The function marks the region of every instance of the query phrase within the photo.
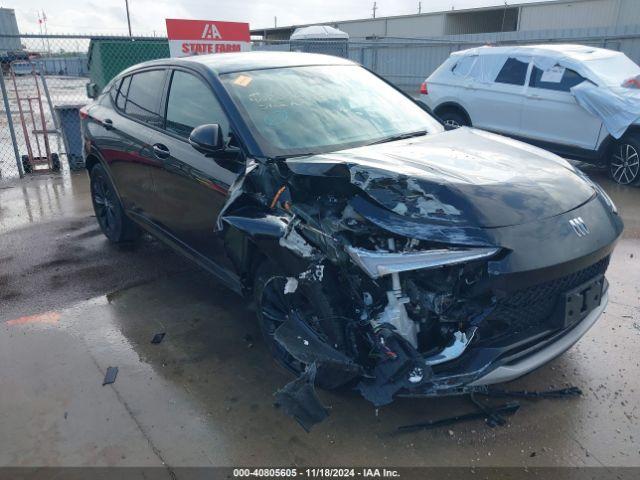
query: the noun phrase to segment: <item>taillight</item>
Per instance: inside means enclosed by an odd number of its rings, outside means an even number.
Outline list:
[[[426,80],[424,83],[423,81],[420,87],[420,94],[428,95],[428,90]]]
[[[89,116],[88,111],[87,113],[86,107],[84,107],[79,110],[79,114],[81,119],[87,119]]]

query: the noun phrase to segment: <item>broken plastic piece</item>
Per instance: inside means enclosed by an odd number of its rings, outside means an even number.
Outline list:
[[[292,277],[288,277],[284,289],[284,294],[287,295],[285,294],[295,293],[298,287],[298,281],[297,279]]]
[[[485,422],[489,427],[493,428],[497,426],[503,426],[506,424],[506,420],[501,416],[499,412],[496,412],[495,408],[487,406],[483,404],[475,398],[475,396],[473,393],[468,396],[472,402],[479,410],[485,414]]]
[[[305,364],[309,365],[313,363],[321,364],[330,363],[343,366],[345,369],[354,373],[360,372],[361,367],[353,362],[351,359],[322,340],[318,336],[304,321],[302,317],[297,310],[292,310],[286,321],[274,332],[274,337],[287,351],[291,355],[297,360]]]
[[[113,367],[109,366],[107,369],[103,382],[103,386],[105,385],[114,383],[118,373],[118,367]]]
[[[164,338],[166,334],[165,332],[160,332],[162,333],[156,333],[153,337],[151,341],[152,344],[157,344],[161,343]]]
[[[403,389],[410,389],[431,378],[432,374],[430,367],[423,364],[421,356],[403,337],[387,328],[382,328],[378,333],[381,337],[381,353],[385,354],[385,359],[379,362],[372,371],[373,378],[363,378],[356,387],[363,397],[378,407],[391,403],[395,394]],[[417,381],[417,368],[421,370],[422,378]],[[391,352],[393,356],[386,353]]]
[[[324,420],[328,415],[328,411],[320,402],[316,394],[314,386],[315,378],[317,371],[317,365],[314,363],[307,367],[306,371],[297,378],[289,383],[275,394],[276,398],[276,405],[281,407],[285,413],[291,416],[308,432],[316,424]]]
[[[462,332],[458,331],[454,333],[454,338],[451,344],[446,347],[440,352],[425,359],[426,364],[431,366],[447,362],[457,358],[463,353],[471,342],[478,327],[472,327],[466,332]]]
[[[398,432],[408,432],[426,429],[434,429],[452,425],[463,422],[486,418],[486,414],[485,411],[478,411],[470,413],[454,416],[438,420],[428,421],[398,427]],[[510,402],[490,409],[493,415],[511,415],[515,413],[519,410],[520,406],[517,402]]]
[[[540,391],[530,391],[526,390],[520,391],[513,391],[489,388],[485,391],[480,391],[476,393],[488,396],[495,397],[506,397],[529,398],[562,398],[582,395],[582,390],[574,386],[556,390]]]

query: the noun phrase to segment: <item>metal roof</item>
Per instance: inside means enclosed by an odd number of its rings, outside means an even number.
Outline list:
[[[323,24],[330,25],[342,24],[355,22],[374,21],[427,16],[449,14],[456,14],[470,12],[477,12],[491,10],[503,10],[506,8],[515,8],[540,5],[547,5],[554,6],[560,4],[578,3],[593,0],[542,0],[530,2],[516,3],[500,4],[499,0],[493,0],[497,3],[493,5],[458,9],[452,9],[426,12],[417,14],[409,14],[362,18],[346,20],[334,20],[304,24],[292,25],[277,27],[255,28],[251,29],[251,34],[258,35],[265,33],[285,32],[298,28]]]

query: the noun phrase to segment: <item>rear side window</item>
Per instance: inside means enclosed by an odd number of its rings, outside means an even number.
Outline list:
[[[508,58],[504,65],[496,77],[495,82],[499,83],[515,85],[524,85],[528,67],[528,63],[512,58]]]
[[[116,98],[122,82],[122,79],[119,79],[112,84],[109,90],[109,95],[111,99],[114,103],[116,102]]]
[[[187,138],[195,127],[205,124],[219,123],[225,136],[228,131],[228,121],[219,103],[211,90],[204,82],[194,75],[181,71],[175,71],[172,78],[167,105],[166,122],[166,130]]]
[[[452,69],[453,74],[457,76],[466,77],[470,75],[473,67],[478,57],[476,56],[465,56],[460,59],[454,66]]]
[[[564,72],[559,80],[549,78],[549,80],[557,80],[555,81],[545,81],[544,75],[542,70],[534,66],[531,76],[529,84],[530,87],[559,91],[569,92],[571,88],[585,81],[585,78],[574,71],[569,69],[564,69]]]
[[[119,89],[117,90],[116,107],[121,110],[124,110],[127,94],[131,79],[131,76],[126,76],[122,82]]]
[[[162,126],[162,119],[158,112],[160,100],[163,91],[165,75],[165,70],[153,70],[139,73],[132,75],[126,95],[125,113],[136,119],[155,126]]]

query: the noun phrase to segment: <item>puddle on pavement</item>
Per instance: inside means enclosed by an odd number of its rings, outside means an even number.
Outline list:
[[[331,410],[330,418],[307,435],[289,418],[273,406],[273,393],[292,377],[274,364],[261,339],[254,315],[243,300],[200,272],[188,272],[132,287],[82,303],[63,313],[62,328],[83,338],[89,349],[110,365],[121,366],[116,387],[121,387],[128,368],[143,368],[132,363],[131,356],[153,372],[149,382],[167,382],[183,393],[184,401],[196,403],[206,425],[217,434],[224,433],[227,447],[240,454],[240,445],[249,441],[260,458],[282,458],[276,449],[287,448],[294,452],[293,461],[343,458],[348,465],[358,458],[366,459],[374,451],[385,451],[390,464],[402,457],[404,462],[425,463],[424,450],[445,454],[453,445],[466,455],[464,463],[474,465],[493,465],[498,457],[515,465],[531,462],[530,452],[537,451],[542,463],[562,463],[568,455],[575,455],[576,446],[566,433],[585,435],[598,425],[617,422],[593,415],[595,383],[603,385],[596,394],[603,400],[595,406],[601,408],[618,397],[607,394],[616,382],[594,371],[593,351],[599,351],[590,336],[582,344],[546,368],[510,385],[514,389],[536,389],[559,388],[572,384],[584,389],[588,398],[562,400],[522,401],[523,409],[511,418],[508,427],[491,429],[479,421],[442,429],[398,435],[393,432],[400,425],[472,411],[472,406],[466,398],[428,399],[401,399],[378,411],[353,392],[320,392],[321,399]],[[152,337],[159,332],[167,333],[161,344],[151,344]],[[434,456],[428,463],[456,462]],[[349,447],[350,457],[342,457],[341,449]],[[486,451],[494,452],[494,458],[487,457]],[[134,392],[121,391],[125,398]],[[591,463],[583,456],[581,462]]]
[[[3,188],[0,192],[0,232],[4,232],[37,222],[47,221],[62,215],[71,215],[81,212],[90,213],[91,209],[88,186],[88,180],[85,172],[70,173],[66,172],[61,174],[40,174],[29,176],[23,179],[16,179],[0,184]]]

